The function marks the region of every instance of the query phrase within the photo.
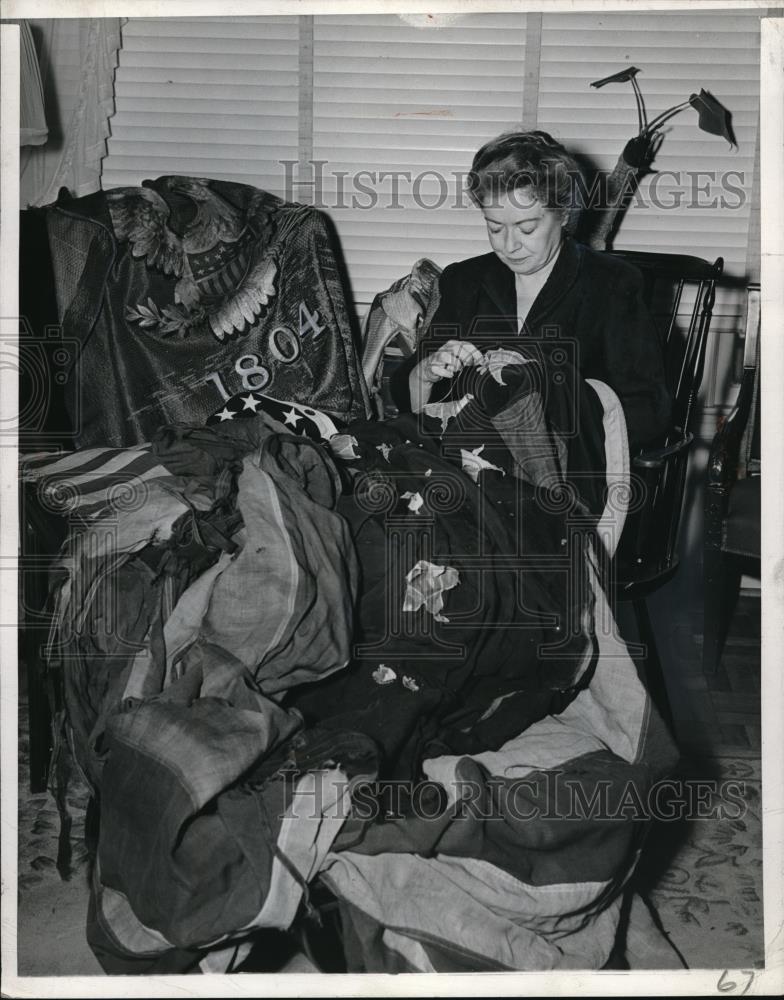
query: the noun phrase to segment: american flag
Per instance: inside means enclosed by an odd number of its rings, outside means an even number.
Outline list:
[[[60,452],[44,452],[22,456],[20,463],[21,482],[37,484],[38,498],[45,509],[63,515],[78,513],[89,518],[109,507],[125,507],[133,503],[134,491],[140,494],[139,486],[152,480],[165,481],[174,486],[178,481],[153,452],[150,442],[125,448],[91,448],[68,453]],[[327,415],[304,404],[279,400],[261,393],[247,390],[230,398],[205,421],[208,426],[220,425],[230,421],[254,417],[259,412],[265,412],[292,433],[303,435],[320,442],[326,442],[340,431]]]
[[[328,415],[305,404],[280,400],[257,391],[245,390],[227,399],[221,408],[217,410],[207,419],[206,424],[212,426],[234,420],[252,418],[261,410],[283,425],[292,433],[306,436],[320,442],[325,442],[338,433],[339,429]]]
[[[63,515],[75,513],[88,517],[108,507],[127,505],[132,499],[140,484],[155,480],[170,480],[174,483],[175,478],[152,451],[151,443],[125,448],[95,448],[66,453],[38,453],[22,456],[20,463],[20,477],[23,482],[37,484],[38,497],[44,508]]]

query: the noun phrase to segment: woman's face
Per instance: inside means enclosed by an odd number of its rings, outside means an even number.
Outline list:
[[[513,272],[525,275],[533,274],[549,263],[557,253],[562,239],[562,218],[557,212],[542,205],[530,187],[523,187],[501,195],[492,206],[484,204],[482,211],[487,226],[489,241],[494,252]]]

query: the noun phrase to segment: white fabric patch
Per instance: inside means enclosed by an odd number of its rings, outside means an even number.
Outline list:
[[[406,575],[407,586],[404,600],[403,611],[416,611],[423,606],[437,621],[448,622],[448,618],[441,614],[444,604],[444,592],[457,586],[459,582],[459,572],[452,567],[440,566],[421,559]]]
[[[489,462],[480,456],[486,445],[482,445],[469,451],[461,448],[461,461],[463,470],[469,475],[474,482],[478,482],[480,472],[483,470],[491,470],[498,471],[505,476],[505,471],[501,468]]]
[[[457,416],[474,398],[472,394],[467,394],[457,401],[442,402],[425,404],[422,411],[427,415],[436,419],[440,419],[442,424],[442,434],[446,431],[449,421]]]

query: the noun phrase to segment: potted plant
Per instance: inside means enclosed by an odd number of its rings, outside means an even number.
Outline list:
[[[590,244],[595,249],[609,249],[631,198],[641,178],[651,170],[651,165],[664,139],[662,128],[667,121],[690,107],[698,114],[697,125],[703,132],[725,137],[732,146],[737,146],[731,123],[731,114],[714,96],[702,88],[698,94],[692,94],[688,99],[665,110],[649,121],[645,104],[637,79],[639,68],[632,66],[590,84],[597,89],[613,83],[632,83],[637,106],[638,133],[628,141],[606,183],[607,200],[598,224],[591,235]]]

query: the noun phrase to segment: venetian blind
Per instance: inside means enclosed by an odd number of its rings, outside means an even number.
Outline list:
[[[445,26],[417,27],[396,16],[317,16],[314,20],[313,104],[313,159],[323,161],[321,194],[339,232],[357,304],[368,304],[376,293],[407,272],[418,258],[427,256],[441,265],[486,251],[486,232],[480,216],[463,194],[464,178],[477,147],[500,132],[519,124],[522,116],[525,39],[525,14],[468,14]],[[372,193],[364,194],[346,177],[340,202],[340,172],[347,172]],[[380,172],[399,171],[396,196],[393,178],[379,179]]]
[[[486,237],[479,213],[460,196],[464,174],[478,145],[526,117],[608,170],[636,128],[635,102],[629,83],[592,90],[590,82],[631,64],[638,66],[650,118],[704,86],[732,111],[739,150],[731,151],[723,139],[699,131],[691,108],[671,121],[655,164],[658,173],[642,181],[640,202],[628,210],[616,246],[724,256],[728,274],[739,288],[719,292],[705,382],[711,402],[726,402],[734,331],[742,327],[742,303],[758,106],[758,12],[612,12],[545,14],[541,20],[541,44],[522,13],[461,15],[443,26],[418,27],[395,15],[130,19],[125,26],[116,86],[116,109],[103,172],[103,187],[131,184],[168,172],[239,180],[325,208],[335,220],[359,311],[422,255],[444,264],[485,251]],[[294,180],[316,181],[316,186],[293,186],[282,162],[317,160],[317,168],[296,173]],[[537,47],[529,61],[531,81],[526,92],[526,44]]]
[[[132,18],[123,26],[123,43],[115,82],[116,104],[102,177],[103,188],[140,184],[143,179],[166,174],[183,174],[239,181],[285,196],[285,161],[298,159],[299,19],[295,16],[270,17]]]
[[[626,141],[637,131],[635,101],[630,83],[610,84],[596,91],[589,83],[633,64],[642,70],[637,78],[647,106],[649,120],[704,87],[732,112],[732,122],[739,148],[733,151],[724,139],[698,130],[696,113],[689,107],[667,123],[665,138],[654,164],[656,172],[642,181],[638,199],[630,206],[615,243],[618,248],[689,253],[711,259],[723,255],[726,273],[738,287],[718,289],[704,388],[707,402],[718,406],[726,400],[736,330],[742,328],[749,218],[759,104],[759,10],[724,12],[613,12],[546,14],[543,19],[538,112],[539,126],[552,132],[570,148],[587,155],[599,168],[611,170]]]

